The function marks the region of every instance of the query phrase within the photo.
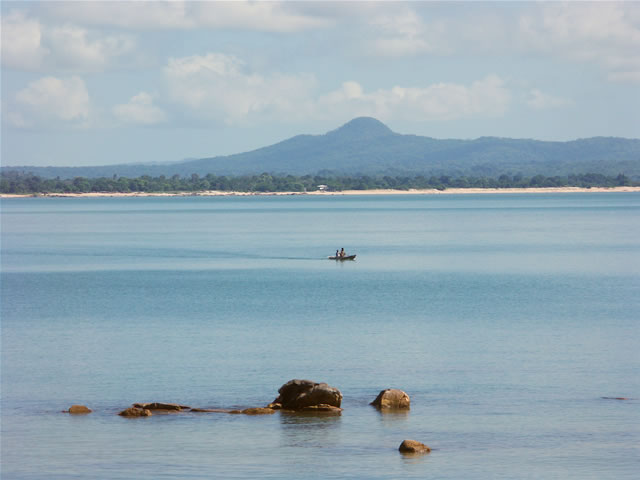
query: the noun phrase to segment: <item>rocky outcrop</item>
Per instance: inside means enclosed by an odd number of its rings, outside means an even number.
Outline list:
[[[133,407],[150,410],[178,411],[190,410],[189,406],[182,405],[171,403],[167,403],[153,402],[151,403],[137,403],[133,404]]]
[[[321,405],[327,405],[339,408],[342,400],[342,394],[337,388],[332,387],[325,383],[318,383],[308,380],[293,379],[286,383],[278,390],[279,396],[275,399],[273,403],[281,404],[283,409],[300,410],[306,407]]]
[[[418,441],[408,439],[403,441],[399,448],[399,452],[410,454],[421,454],[428,453],[432,450],[428,446]]]
[[[410,398],[408,394],[401,390],[397,389],[387,389],[380,392],[376,399],[370,404],[377,408],[382,409],[410,409]]]
[[[134,406],[121,411],[118,415],[126,417],[145,417],[152,416],[152,412],[148,409],[136,407]]]
[[[87,407],[83,405],[72,405],[68,410],[67,412],[71,414],[88,414],[92,412],[92,410]]]

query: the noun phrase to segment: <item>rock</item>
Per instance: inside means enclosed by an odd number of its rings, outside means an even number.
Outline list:
[[[73,414],[88,414],[92,412],[92,410],[87,407],[83,405],[73,405],[69,408],[68,413]]]
[[[278,390],[279,396],[275,399],[273,403],[280,403],[283,409],[299,410],[305,407],[324,404],[339,408],[341,404],[342,396],[341,392],[336,388],[332,387],[325,383],[317,383],[312,381],[295,379],[286,383]]]
[[[271,403],[266,407],[274,410],[278,410],[282,409],[282,404],[274,402],[275,403]]]
[[[401,390],[397,389],[387,389],[380,392],[376,399],[370,404],[380,409],[410,409],[410,399],[408,394]]]
[[[330,413],[338,414],[344,410],[338,407],[333,406],[324,404],[319,404],[321,405],[316,405],[304,407],[299,411],[306,412]]]
[[[152,412],[148,409],[140,408],[135,406],[126,409],[119,413],[118,415],[126,417],[145,417],[152,416]]]
[[[228,413],[234,414],[257,415],[263,415],[274,414],[276,410],[266,407],[256,407],[252,408],[248,408],[243,410],[233,410]]]
[[[407,440],[409,439],[403,441],[398,450],[403,453],[415,454],[422,453],[428,453],[432,450],[428,446],[424,444],[414,440]]]
[[[139,408],[150,410],[158,410],[177,411],[188,410],[191,408],[188,406],[171,403],[167,403],[153,402],[151,403],[137,403],[133,404],[134,407]]]

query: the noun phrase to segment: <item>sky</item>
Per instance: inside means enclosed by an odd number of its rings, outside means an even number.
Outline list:
[[[301,134],[323,134],[358,116],[373,116],[399,133],[433,137],[470,139],[488,136],[564,141],[595,136],[640,137],[640,2],[315,2],[311,1],[267,2],[118,1],[14,2],[1,1],[1,165],[70,166],[147,162],[167,162],[250,151]]]

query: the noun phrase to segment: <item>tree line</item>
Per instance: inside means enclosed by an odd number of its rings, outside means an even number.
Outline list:
[[[174,175],[170,177],[161,176],[153,177],[145,175],[135,178],[120,177],[116,176],[96,178],[77,177],[72,179],[44,178],[25,172],[7,171],[0,174],[0,193],[17,194],[88,193],[92,192],[119,193],[141,192],[150,193],[195,192],[211,190],[221,191],[256,192],[304,192],[320,190],[322,184],[329,191],[384,189],[406,190],[413,189],[486,188],[577,187],[589,188],[594,187],[640,186],[640,182],[632,180],[624,174],[613,176],[591,173],[549,177],[542,175],[527,177],[520,175],[502,175],[496,178],[489,177],[449,176],[369,176],[365,175],[339,176],[306,175],[302,176],[268,174],[237,176],[218,176],[211,174],[202,177],[196,174],[185,176]]]

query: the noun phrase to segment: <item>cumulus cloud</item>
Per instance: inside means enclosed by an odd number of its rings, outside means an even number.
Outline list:
[[[28,17],[25,13],[16,11],[2,17],[2,63],[4,67],[20,70],[33,71],[57,71],[90,72],[101,71],[112,65],[115,60],[133,51],[135,46],[135,41],[131,35],[123,34],[107,34],[65,24],[64,26],[46,26],[36,19]]]
[[[88,120],[90,112],[90,104],[89,95],[83,80],[77,76],[62,78],[47,76],[29,83],[27,87],[17,92],[12,106],[7,117],[13,126],[22,128],[52,125],[58,125],[62,122],[69,125],[82,125]]]
[[[542,2],[509,9],[488,9],[480,5],[468,5],[460,12],[443,9],[442,5],[427,2],[402,5],[385,3],[377,9],[367,10],[361,21],[365,28],[360,43],[364,51],[370,54],[388,56],[403,56],[469,54],[488,56],[503,55],[529,55],[534,54],[576,63],[591,63],[601,67],[609,80],[620,82],[636,82],[640,73],[640,2]]]
[[[123,35],[103,35],[91,34],[87,29],[69,26],[52,28],[45,37],[51,54],[48,61],[58,69],[67,69],[85,71],[102,71],[116,58],[126,54],[133,50],[135,43],[131,36]]]
[[[37,20],[29,18],[23,13],[19,12],[13,12],[8,15],[3,15],[1,23],[2,33],[2,39],[1,48],[3,65],[12,68],[23,70],[33,70],[39,68],[42,63],[44,57],[49,54],[49,50],[42,45],[42,24]]]
[[[589,3],[580,3],[544,4],[540,9],[522,16],[519,20],[519,34],[516,46],[522,50],[557,56],[567,60],[578,62],[588,62],[598,64],[608,72],[608,78],[615,81],[636,81],[640,75],[640,3],[599,2]]]
[[[503,115],[508,109],[511,99],[511,94],[502,79],[495,75],[490,75],[469,85],[450,83],[439,83],[418,87],[396,86],[390,89],[381,89],[367,93],[355,82],[348,82],[342,85],[342,88],[320,97],[317,103],[318,112],[331,115],[341,112],[352,115],[367,115],[387,120],[395,117],[408,118],[418,121],[446,121],[477,116],[492,117]]]
[[[154,105],[152,96],[145,92],[142,92],[132,97],[128,103],[117,105],[113,108],[113,112],[117,119],[125,123],[148,125],[163,123],[167,121],[167,115],[162,109]]]
[[[248,71],[244,63],[238,57],[217,53],[179,58],[171,58],[165,68],[164,72],[170,97],[175,102],[186,107],[198,117],[220,120],[228,124],[237,124],[258,116],[303,115],[310,98],[312,89],[315,85],[315,77],[305,74],[291,75],[276,73],[266,75]]]
[[[573,103],[570,99],[554,96],[544,93],[538,89],[534,89],[529,92],[529,96],[526,102],[529,107],[536,110],[542,110],[560,108],[572,105]]]
[[[380,89],[368,92],[356,81],[346,81],[338,89],[322,94],[316,94],[316,79],[310,74],[263,74],[252,72],[239,58],[218,53],[210,53],[206,55],[170,59],[164,70],[169,93],[173,102],[197,117],[232,124],[236,124],[269,119],[287,123],[314,116],[322,118],[368,115],[383,119],[398,117],[420,120],[450,120],[479,116],[502,116],[507,110],[511,100],[511,94],[503,79],[493,74],[467,85],[452,83],[439,83],[423,86],[397,86],[390,89]]]

